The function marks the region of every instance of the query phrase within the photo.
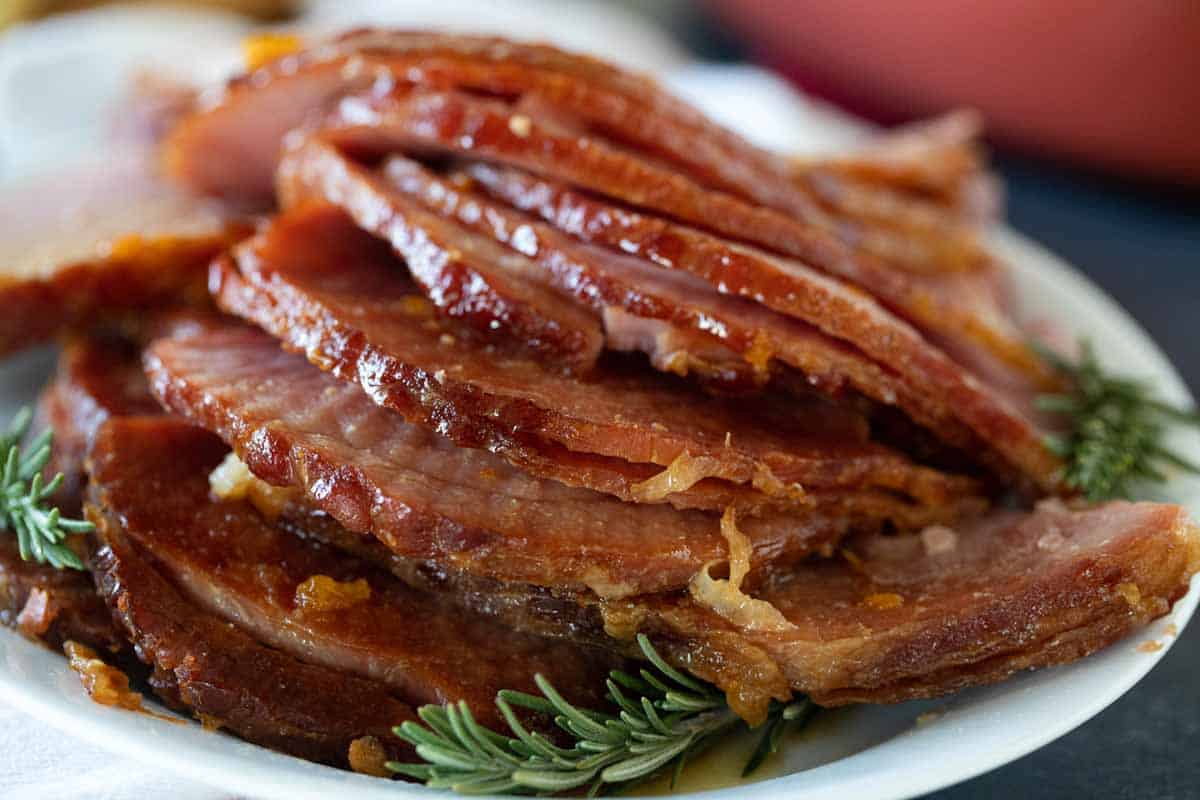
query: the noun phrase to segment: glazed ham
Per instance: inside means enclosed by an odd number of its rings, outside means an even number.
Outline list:
[[[1032,513],[998,512],[960,528],[932,527],[916,537],[865,536],[843,543],[844,556],[796,568],[753,595],[778,613],[785,624],[755,632],[741,627],[740,658],[755,650],[776,667],[791,687],[826,705],[860,702],[891,702],[938,695],[1004,679],[1017,671],[1074,661],[1108,645],[1163,614],[1187,592],[1190,578],[1200,569],[1200,533],[1181,507],[1163,504],[1115,502],[1075,511],[1051,501]],[[717,615],[678,605],[658,617],[666,629],[699,647]],[[714,647],[727,640],[717,633]]]
[[[1085,656],[1167,613],[1200,567],[1200,531],[1176,505],[1079,501],[1063,487],[1064,466],[1044,443],[1057,420],[1038,411],[1037,394],[1065,389],[1064,369],[1035,354],[1012,314],[1004,266],[982,246],[980,191],[988,182],[976,118],[960,115],[891,134],[856,153],[803,160],[769,152],[716,124],[645,77],[544,45],[422,32],[361,30],[295,52],[281,39],[218,96],[172,88],[137,140],[151,147],[164,127],[168,185],[146,152],[68,184],[13,235],[3,294],[15,311],[0,329],[0,353],[70,331],[57,376],[42,398],[39,417],[59,430],[54,463],[70,477],[56,503],[68,513],[84,489],[96,536],[76,538],[95,580],[21,563],[10,536],[0,553],[0,621],[56,647],[67,639],[139,665],[133,674],[170,705],[250,741],[315,760],[384,775],[383,759],[410,755],[392,729],[422,704],[465,700],[482,724],[502,729],[497,690],[533,690],[539,673],[584,707],[604,708],[605,673],[647,655],[635,635],[645,634],[664,659],[723,690],[733,711],[755,724],[799,692],[826,706],[927,698]],[[31,193],[0,196],[18,220]],[[263,211],[250,236],[245,210]]]
[[[29,638],[40,641],[58,651],[66,641],[76,641],[110,657],[117,656],[119,660],[130,661],[129,645],[113,624],[107,608],[98,596],[88,574],[69,570],[60,570],[22,560],[15,536],[2,536],[0,540],[0,624],[16,630]]]
[[[306,121],[356,155],[457,153],[535,170],[635,206],[587,223],[612,229],[583,234],[599,245],[632,248],[634,256],[671,267],[670,255],[651,256],[644,238],[623,238],[625,218],[678,227],[674,218],[703,228],[721,267],[731,259],[739,268],[693,270],[718,288],[752,298],[862,349],[867,334],[830,331],[830,318],[865,316],[855,301],[866,300],[877,333],[866,355],[884,368],[904,365],[903,378],[925,388],[923,402],[903,406],[918,424],[952,439],[956,448],[989,452],[992,470],[1051,489],[1058,465],[1041,445],[1042,434],[1028,412],[1033,392],[1051,379],[1003,311],[996,271],[985,256],[903,258],[896,249],[928,240],[961,254],[971,249],[950,222],[936,222],[906,199],[870,188],[870,181],[828,160],[790,180],[787,163],[715,125],[644,78],[549,48],[483,38],[372,31],[354,35],[279,60],[230,85],[219,103],[181,123],[171,143],[177,173],[203,191],[266,195],[285,132]],[[553,340],[563,321],[551,316],[556,305],[522,291],[530,265],[512,256],[481,258],[469,252],[480,240],[460,232],[457,249],[410,207],[405,214],[359,221],[369,228],[388,225],[401,245],[417,229],[437,243],[432,276],[427,252],[410,266],[442,307],[515,329],[535,344]],[[942,125],[949,133],[913,134],[903,141],[933,142],[946,152],[944,186],[967,168],[971,128],[952,120]],[[906,219],[898,245],[877,253],[880,236],[850,220],[873,216]],[[749,373],[703,357],[693,361],[700,374],[744,384]],[[575,331],[577,365],[594,355],[594,324]],[[829,308],[831,292],[849,298],[852,316]],[[876,378],[875,396],[904,396]],[[682,370],[687,355],[655,361]],[[830,218],[819,206],[859,210]],[[807,361],[815,381],[822,380],[821,362]],[[904,318],[923,332],[896,329]],[[946,371],[957,373],[958,385],[947,386]],[[882,307],[865,298],[859,288],[879,297]],[[521,205],[512,186],[505,202]],[[966,422],[946,409],[965,409]],[[564,217],[546,217],[549,223],[564,226]]]
[[[696,230],[650,220],[522,174],[481,165],[444,179],[412,160],[393,156],[380,175],[351,161],[328,144],[309,138],[286,153],[279,172],[280,201],[286,206],[317,198],[337,203],[365,229],[391,241],[395,226],[406,232],[413,200],[468,229],[459,236],[488,235],[537,263],[520,270],[603,314],[608,348],[645,350],[657,367],[679,373],[697,372],[708,381],[736,386],[766,382],[774,362],[801,372],[798,382],[836,396],[847,387],[884,406],[896,406],[957,449],[978,450],[986,441],[1001,450],[991,461],[1002,475],[1026,468],[1049,482],[1054,467],[1033,427],[1007,404],[963,375],[907,325],[830,282],[801,269],[794,275],[766,254],[732,248]],[[748,299],[721,294],[707,282],[720,283],[736,294],[762,293],[777,310],[805,314],[830,334]],[[472,190],[474,183],[554,224],[544,223]],[[734,269],[743,264],[755,271],[744,286],[737,286]],[[854,328],[829,322],[848,318],[847,307],[864,319]],[[580,243],[565,233],[582,236],[612,249]],[[833,338],[843,335],[866,352]],[[950,397],[966,399],[965,406],[945,402]],[[800,293],[815,299],[788,302]],[[895,365],[913,364],[897,374]]]
[[[746,503],[803,504],[808,489],[875,488],[892,490],[929,502],[970,491],[971,481],[912,464],[899,454],[864,440],[865,430],[858,416],[812,397],[801,411],[797,399],[758,401],[755,418],[739,413],[737,404],[703,396],[668,378],[635,368],[595,369],[585,381],[550,370],[520,352],[511,353],[472,341],[461,327],[440,319],[421,319],[419,298],[385,246],[360,231],[337,210],[318,206],[299,209],[277,218],[268,231],[237,251],[238,272],[225,264],[214,273],[213,285],[220,306],[257,323],[340,378],[359,382],[374,400],[438,431],[461,445],[494,449],[517,465],[532,469],[564,448],[579,464],[615,460],[667,468],[683,456],[709,464],[706,476],[727,482],[749,496]],[[575,483],[590,486],[586,468]],[[634,499],[629,487],[618,495]]]
[[[148,383],[140,366],[140,348],[131,340],[115,334],[98,333],[89,337],[73,336],[64,343],[55,377],[40,395],[34,428],[51,427],[55,432],[54,450],[45,471],[48,478],[62,472],[65,481],[57,497],[58,506],[73,517],[81,507],[83,486],[85,482],[84,462],[94,431],[111,416],[146,415],[157,413],[160,407],[150,392]]]
[[[98,322],[123,321],[163,307],[209,306],[205,288],[205,271],[209,261],[247,231],[232,209],[178,188],[160,176],[150,153],[140,150],[110,152],[105,161],[62,170],[48,182],[44,176],[35,183],[7,187],[0,195],[0,218],[8,223],[0,253],[0,297],[8,311],[0,325],[0,355],[30,346],[71,328],[86,328]]]
[[[582,595],[549,594],[533,586],[482,580],[462,573],[398,562],[388,566],[415,586],[452,595],[473,613],[495,615],[512,625],[549,635],[620,648],[638,632],[650,633],[659,649],[727,691],[731,704],[749,720],[762,719],[770,700],[801,691],[820,704],[887,703],[938,696],[1004,679],[1020,671],[1079,660],[1166,613],[1188,590],[1189,580],[1200,568],[1200,532],[1181,507],[1165,504],[1116,502],[1073,510],[1054,500],[1031,512],[999,511],[959,527],[931,526],[915,537],[863,534],[844,541],[837,555],[774,571],[765,583],[741,594],[738,607],[705,604],[705,594],[686,598],[664,595],[598,602]]]
[[[546,46],[487,37],[374,30],[350,33],[328,43],[260,66],[250,75],[233,80],[216,106],[185,121],[174,133],[171,150],[181,175],[208,193],[269,198],[274,162],[283,136],[339,96],[378,84],[406,83],[443,89],[459,88],[553,108],[560,117],[653,152],[715,186],[788,211],[812,210],[812,204],[787,177],[787,161],[716,125],[647,78],[616,69],[606,63]],[[220,164],[241,163],[247,168],[239,174]],[[204,151],[215,149],[224,157],[206,156]]]
[[[102,544],[91,559],[98,592],[114,610],[123,632],[154,669],[149,685],[168,705],[192,712],[215,727],[223,729],[257,744],[313,761],[346,767],[351,741],[371,735],[384,744],[392,757],[407,753],[407,748],[391,735],[391,727],[415,716],[414,710],[379,683],[304,662],[257,642],[253,637],[193,604],[156,568],[152,560],[124,533],[120,520],[110,516],[96,516]]]
[[[309,500],[353,531],[372,533],[395,552],[408,558],[429,560],[476,575],[562,588],[589,589],[606,598],[683,587],[704,563],[722,557],[725,548],[716,516],[657,504],[626,503],[600,493],[563,485],[573,468],[569,460],[555,468],[565,481],[538,479],[483,450],[467,449],[372,403],[356,385],[341,383],[294,356],[283,352],[262,333],[234,327],[228,331],[160,341],[149,350],[147,364],[155,391],[168,407],[225,437],[255,474],[272,484],[304,488]],[[748,518],[743,524],[761,563],[807,554],[835,542],[854,518],[876,519],[883,514],[920,516],[883,494],[814,495],[813,510]],[[941,510],[949,517],[966,512],[952,506]]]
[[[224,618],[254,639],[309,664],[372,681],[411,705],[466,700],[489,725],[500,721],[492,700],[502,687],[534,691],[533,675],[541,673],[582,702],[594,704],[608,670],[620,661],[593,651],[503,629],[489,620],[463,616],[437,598],[413,590],[366,563],[305,540],[282,521],[271,522],[246,501],[211,501],[208,476],[227,452],[219,439],[179,421],[159,418],[114,419],[97,433],[89,492],[89,515],[103,526],[119,529],[119,535],[150,557],[187,600],[207,614]]]
[[[346,97],[321,129],[336,142],[358,152],[430,151],[502,163],[530,170],[651,212],[698,226],[732,240],[754,244],[803,261],[870,292],[928,332],[943,338],[962,338],[965,351],[1003,360],[1038,377],[1039,363],[1001,308],[993,275],[959,271],[933,276],[894,268],[874,255],[859,252],[841,240],[777,210],[749,204],[728,194],[708,190],[680,174],[599,140],[561,130],[553,122],[519,112],[504,103],[451,92],[421,92]]]
[[[988,387],[913,328],[870,297],[853,290],[793,259],[778,257],[757,248],[732,243],[689,226],[647,215],[519,170],[474,163],[465,170],[477,186],[517,208],[532,213],[577,238],[632,255],[671,270],[690,273],[725,292],[746,297],[790,317],[803,320],[830,337],[848,342],[869,358],[922,388],[920,397],[901,407],[944,437],[957,437],[963,425],[1000,454],[1002,459],[1046,488],[1054,486],[1058,462],[1042,445],[1042,436],[1032,418],[1032,398],[1027,385]],[[890,389],[882,390],[886,402]]]

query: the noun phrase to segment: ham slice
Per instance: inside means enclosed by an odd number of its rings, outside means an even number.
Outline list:
[[[892,235],[868,215],[850,216],[861,223],[861,229],[844,219],[835,223],[813,200],[825,202],[829,194],[803,180],[791,181],[788,161],[715,124],[647,78],[632,75],[592,59],[583,58],[542,45],[515,43],[492,38],[398,31],[363,31],[262,66],[250,76],[232,82],[218,105],[186,121],[173,139],[181,174],[209,190],[245,193],[254,181],[253,192],[267,198],[269,169],[283,135],[330,101],[339,80],[345,93],[397,83],[439,89],[459,89],[517,100],[519,108],[549,110],[566,125],[615,140],[669,162],[703,184],[795,215],[836,235],[853,236],[856,245],[878,249],[902,268],[929,270],[976,268],[989,263],[969,236],[930,236],[923,226],[909,226],[906,241]],[[246,172],[236,173],[211,164],[214,145],[219,154],[236,149],[237,161],[250,163]],[[269,118],[259,110],[268,106],[274,112]]]
[[[279,348],[262,332],[236,328],[159,342],[146,355],[154,390],[170,409],[223,436],[255,474],[272,484],[304,488],[309,500],[354,532],[374,534],[396,553],[410,559],[424,559],[475,575],[561,588],[587,589],[607,598],[683,587],[705,562],[723,557],[724,545],[716,516],[659,504],[636,504],[532,476],[485,450],[459,448],[446,439],[372,403],[356,385],[342,383]],[[855,518],[906,514],[893,497],[864,493],[812,497],[813,510],[748,518],[742,523],[760,563],[791,559],[831,544]],[[949,507],[939,513],[958,516],[966,509]],[[567,478],[575,467],[567,461],[560,476]]]
[[[1085,657],[1165,613],[1187,592],[1190,578],[1200,569],[1200,532],[1181,507],[1167,504],[1113,502],[1076,511],[1050,500],[1032,513],[998,512],[958,529],[932,528],[918,537],[863,536],[845,543],[846,558],[812,562],[753,594],[780,611],[788,626],[778,631],[739,631],[748,646],[766,655],[795,689],[828,706],[856,702],[890,702],[934,696],[1004,679],[1021,670],[1065,663]],[[671,631],[690,640],[713,628],[712,616],[678,606],[659,617]]]
[[[83,487],[85,483],[84,460],[96,429],[111,416],[146,415],[157,413],[160,407],[152,395],[140,364],[140,349],[131,340],[111,334],[72,337],[64,343],[55,376],[40,395],[34,429],[53,428],[55,436],[51,459],[45,470],[48,478],[61,472],[65,479],[55,503],[65,514],[76,516],[81,506]]]
[[[149,309],[181,305],[204,306],[209,302],[204,289],[205,269],[213,257],[246,232],[228,208],[186,192],[166,182],[157,172],[152,155],[141,149],[113,152],[105,161],[62,170],[56,175],[39,177],[34,184],[7,187],[0,195],[0,219],[8,222],[0,252],[0,300],[9,311],[0,325],[0,355],[46,340],[62,330],[115,318],[136,317]]]
[[[384,745],[390,757],[409,757],[411,751],[391,734],[391,727],[416,716],[412,708],[379,683],[304,662],[262,644],[216,615],[208,614],[187,599],[156,567],[150,557],[123,533],[120,520],[98,511],[97,522],[103,542],[91,559],[98,590],[112,609],[124,634],[133,641],[141,657],[154,669],[149,686],[169,705],[195,714],[199,719],[256,744],[313,761],[346,768],[351,741],[369,735]]]
[[[927,232],[925,224],[907,225],[900,236],[877,224],[880,209],[904,209],[903,218],[921,220],[902,203],[871,199],[869,186],[850,193],[842,179],[817,183],[789,180],[787,161],[754,147],[663,92],[653,82],[562,53],[492,40],[385,32],[367,33],[277,61],[230,85],[223,102],[181,123],[171,143],[177,173],[201,190],[268,198],[271,175],[284,134],[332,104],[337,97],[371,89],[374,98],[343,109],[343,123],[364,124],[376,116],[367,107],[386,100],[387,88],[460,89],[522,99],[516,110],[446,91],[383,117],[391,121],[390,144],[414,135],[400,124],[401,117],[426,133],[403,143],[421,148],[465,147],[487,157],[511,158],[636,204],[649,203],[652,208],[807,259],[886,298],[920,322],[951,337],[963,336],[1021,369],[1046,377],[1019,334],[994,304],[995,269],[941,280],[941,271],[973,273],[991,262],[971,237],[946,226]],[[829,217],[814,197],[852,211],[849,216]],[[607,136],[648,155],[646,159],[604,144]],[[524,152],[494,134],[504,131],[525,142]],[[657,168],[654,160],[664,159],[678,172]],[[553,149],[557,165],[541,164]],[[565,132],[585,125],[579,137]]]
[[[950,338],[958,338],[1036,379],[1046,370],[1000,307],[995,276],[961,272],[932,276],[895,269],[873,255],[858,251],[840,238],[772,208],[753,205],[729,194],[706,189],[685,176],[599,139],[564,131],[552,121],[518,112],[502,102],[451,92],[397,92],[380,96],[369,95],[345,97],[323,127],[327,135],[360,153],[439,152],[491,161],[528,169],[652,212],[693,224],[731,239],[753,244],[802,260],[870,292],[926,330]]]
[[[122,661],[131,661],[127,642],[113,624],[107,608],[96,593],[89,576],[82,571],[62,570],[21,559],[16,538],[7,534],[0,537],[0,624],[18,631],[30,638],[44,643],[54,650],[59,650],[66,641],[74,641]]]
[[[519,352],[509,353],[471,341],[450,320],[424,319],[413,325],[411,285],[381,243],[357,229],[345,216],[329,207],[311,207],[279,217],[265,234],[237,252],[240,275],[227,267],[216,271],[212,284],[222,307],[256,322],[343,379],[358,381],[374,400],[442,433],[461,445],[494,449],[517,465],[536,471],[563,448],[578,465],[592,457],[667,468],[682,456],[706,460],[706,476],[731,483],[755,506],[764,494],[775,504],[804,503],[796,489],[877,488],[900,492],[930,503],[971,491],[972,481],[915,465],[893,451],[864,440],[865,426],[857,415],[813,397],[802,410],[795,398],[758,400],[753,420],[737,403],[702,396],[672,379],[620,364],[596,370],[584,381],[548,369]],[[589,481],[586,468],[575,482]],[[628,487],[619,496],[636,499]]]
[[[603,62],[544,45],[519,43],[493,38],[404,31],[363,30],[262,66],[250,75],[233,80],[217,103],[188,119],[174,133],[171,143],[177,173],[204,192],[269,199],[271,174],[281,138],[339,95],[397,82],[447,89],[458,88],[510,98],[529,97],[542,106],[551,106],[615,138],[631,141],[671,159],[721,188],[745,194],[749,199],[793,210],[813,211],[813,204],[787,177],[787,162],[715,124],[647,78],[625,72]],[[228,164],[242,162],[247,168],[239,173]]]
[[[558,183],[513,169],[474,163],[466,170],[477,186],[514,207],[536,215],[573,237],[631,255],[674,271],[690,273],[726,293],[744,296],[783,314],[802,320],[829,336],[851,344],[876,363],[889,367],[915,386],[921,388],[923,409],[911,400],[903,410],[943,435],[959,425],[968,427],[1006,462],[1047,490],[1054,487],[1059,464],[1042,444],[1042,435],[1031,418],[1032,394],[1027,385],[990,387],[910,326],[871,298],[821,274],[794,259],[783,258],[752,247],[732,243],[694,228],[616,205]]]
[[[333,200],[353,209],[358,222],[389,242],[432,303],[444,314],[459,318],[483,332],[500,332],[569,366],[585,370],[594,364],[604,343],[598,312],[565,300],[546,283],[537,266],[520,254],[494,242],[491,238],[474,235],[406,197],[396,195],[381,202],[377,190],[372,197],[370,173],[325,148],[328,156],[320,165],[332,170],[324,187]],[[280,177],[284,203],[293,205],[304,198],[297,179],[289,190],[287,177]],[[319,194],[315,186],[308,194]],[[284,167],[284,175],[294,170]]]
[[[193,605],[206,614],[225,619],[254,640],[305,663],[372,682],[410,705],[467,701],[485,725],[502,723],[492,700],[501,688],[537,691],[532,677],[540,672],[575,700],[595,705],[600,699],[606,674],[620,660],[589,649],[508,630],[487,619],[464,616],[442,598],[415,591],[367,563],[300,537],[283,521],[270,522],[245,501],[222,502],[210,500],[208,476],[227,451],[219,439],[179,421],[162,418],[125,418],[112,421],[96,433],[88,512],[101,526],[106,542],[116,535],[153,559],[158,571]]]
[[[842,176],[871,185],[880,185],[924,197],[958,212],[968,219],[985,219],[997,213],[997,198],[990,196],[994,187],[989,187],[980,142],[983,131],[983,121],[979,113],[969,110],[957,110],[935,118],[897,127],[876,138],[855,153],[830,155],[820,158],[796,158],[791,162],[797,178],[802,180],[814,172]]]
[[[929,399],[927,389],[868,359],[854,349],[793,318],[775,312],[751,300],[722,294],[698,277],[572,239],[551,225],[471,191],[470,178],[459,173],[444,179],[410,159],[391,157],[381,175],[346,158],[330,145],[308,138],[285,154],[278,176],[280,200],[286,207],[317,198],[338,204],[363,228],[390,240],[397,225],[406,230],[413,201],[467,229],[458,235],[461,240],[476,234],[487,235],[534,262],[519,273],[542,281],[576,303],[587,304],[603,315],[607,348],[645,351],[657,368],[683,375],[693,371],[709,382],[731,388],[761,385],[770,377],[772,364],[780,362],[803,373],[792,382],[837,396],[848,388],[883,405],[895,405],[958,449],[979,451],[982,441],[958,419]]]
[[[770,699],[803,691],[820,704],[889,703],[936,696],[1003,680],[1023,670],[1072,662],[1100,650],[1163,615],[1188,591],[1189,581],[1200,568],[1200,531],[1178,505],[1118,502],[1071,510],[1057,501],[1045,501],[1033,512],[1000,511],[954,528],[933,525],[919,536],[859,535],[844,541],[839,555],[769,572],[766,581],[742,597],[752,603],[769,603],[760,616],[778,624],[756,630],[754,616],[738,625],[692,598],[664,595],[601,601],[472,577],[457,572],[397,562],[388,566],[412,585],[453,595],[473,613],[495,615],[512,625],[546,634],[619,647],[640,631],[651,635],[660,651],[725,689],[733,706],[749,720],[762,719]]]

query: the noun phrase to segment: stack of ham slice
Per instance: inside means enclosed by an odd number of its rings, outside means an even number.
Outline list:
[[[1200,535],[1180,507],[1148,503],[1080,504],[1063,494],[1033,398],[1060,380],[1030,350],[1008,307],[1004,268],[979,243],[970,187],[984,180],[967,117],[904,133],[864,154],[804,163],[764,151],[711,122],[646,78],[544,45],[418,32],[360,30],[261,66],[180,120],[164,141],[168,178],[154,173],[148,193],[176,198],[166,236],[132,225],[140,248],[110,246],[0,288],[14,297],[68,287],[69,312],[41,315],[28,337],[0,333],[0,346],[14,347],[68,326],[76,331],[40,411],[59,431],[57,467],[70,475],[63,508],[80,501],[98,528],[89,567],[115,622],[96,621],[97,594],[8,558],[0,559],[0,611],[50,642],[82,637],[147,662],[147,684],[169,703],[252,741],[319,761],[378,771],[361,753],[401,753],[390,730],[423,703],[467,699],[481,722],[500,724],[489,699],[501,688],[528,689],[537,671],[580,703],[601,703],[605,671],[639,654],[633,637],[645,632],[667,658],[725,690],[732,707],[753,724],[797,691],[825,705],[928,697],[1085,656],[1168,611],[1200,566]],[[200,239],[168,233],[207,220]],[[209,261],[204,303],[194,293]],[[57,278],[87,270],[87,285]],[[261,212],[250,236],[246,208]]]

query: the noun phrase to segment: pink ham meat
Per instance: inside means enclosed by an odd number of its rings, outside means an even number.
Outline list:
[[[520,275],[540,280],[572,301],[592,306],[605,322],[608,349],[643,349],[657,367],[682,374],[693,371],[716,383],[760,385],[768,380],[772,363],[780,362],[803,373],[796,382],[836,396],[848,388],[884,405],[895,405],[955,448],[976,452],[985,449],[984,439],[936,401],[926,387],[872,361],[854,349],[789,316],[779,314],[751,300],[723,294],[695,275],[575,240],[553,226],[493,200],[472,189],[471,178],[460,173],[444,179],[412,160],[393,156],[380,173],[357,164],[318,139],[307,139],[287,152],[279,170],[279,196],[285,207],[315,198],[337,203],[362,227],[390,241],[396,228],[407,231],[415,203],[461,226],[458,241],[472,241],[482,234],[503,244],[521,257]],[[478,166],[473,170],[487,182],[500,177],[488,167]],[[1013,472],[1013,468],[994,458],[998,472]],[[918,344],[924,343],[901,323],[895,323]]]
[[[805,321],[828,336],[851,344],[874,362],[889,368],[919,389],[921,397],[903,409],[943,436],[961,426],[969,429],[1009,464],[1047,490],[1055,487],[1058,462],[1042,444],[1042,434],[1032,420],[1032,397],[1027,386],[997,388],[986,385],[901,319],[869,297],[819,273],[796,260],[777,256],[753,247],[735,244],[688,226],[647,215],[521,171],[475,163],[466,169],[475,186],[516,208],[538,216],[573,237],[632,255],[669,270],[693,274],[725,293],[747,297],[785,315]],[[878,389],[867,396],[889,393],[887,389]]]
[[[0,195],[0,219],[5,223],[0,241],[0,301],[8,311],[0,322],[0,355],[44,341],[65,330],[144,314],[150,308],[209,305],[204,283],[208,261],[247,231],[230,209],[169,184],[158,172],[153,154],[140,148],[109,152],[104,162],[91,162],[6,188]]]
[[[751,594],[773,605],[785,623],[758,630],[732,624],[690,601],[634,601],[606,606],[607,629],[628,635],[640,628],[683,644],[681,649],[707,655],[689,662],[693,670],[716,680],[744,702],[764,710],[767,698],[784,684],[824,705],[891,702],[942,695],[971,686],[1000,681],[1022,670],[1071,662],[1085,657],[1163,615],[1188,591],[1190,578],[1200,569],[1200,532],[1179,505],[1115,502],[1074,511],[1050,501],[1032,513],[1000,511],[957,529],[932,528],[916,538],[866,534],[843,543],[847,557],[813,561],[778,575],[775,582]],[[721,674],[726,655],[740,666],[734,673]]]
[[[748,242],[800,259],[872,293],[928,331],[949,338],[962,339],[967,346],[1038,377],[1045,370],[1000,306],[994,275],[962,273],[929,276],[899,270],[794,217],[768,207],[752,205],[732,195],[706,189],[686,176],[603,141],[566,131],[550,119],[519,112],[501,102],[454,92],[420,91],[346,97],[339,103],[337,113],[324,123],[325,134],[360,153],[443,152],[522,167],[653,212],[696,225],[734,240]]]
[[[637,504],[532,476],[487,451],[456,447],[449,440],[372,403],[357,386],[340,382],[280,348],[261,332],[235,326],[229,330],[161,340],[149,349],[146,361],[154,391],[170,409],[223,436],[257,475],[274,484],[304,488],[310,500],[353,531],[372,534],[406,558],[428,559],[475,575],[563,588],[588,589],[607,597],[671,589],[684,585],[705,562],[722,557],[725,548],[716,515],[672,508],[666,504]],[[854,497],[816,496],[813,510],[745,519],[743,525],[761,563],[798,556],[829,545],[871,501],[871,492]],[[885,507],[866,515],[897,514],[896,502],[883,496],[875,500]],[[568,478],[574,467],[569,463],[552,477]]]
[[[752,419],[734,402],[707,397],[674,380],[631,365],[611,364],[581,380],[545,368],[521,351],[509,352],[472,341],[452,320],[412,319],[412,283],[397,266],[384,244],[359,230],[336,209],[310,206],[281,215],[261,237],[236,252],[240,275],[227,267],[214,273],[213,288],[222,307],[257,323],[344,380],[358,381],[373,399],[439,431],[463,446],[487,447],[536,472],[549,452],[566,449],[578,465],[594,457],[666,468],[682,456],[705,464],[705,476],[733,483],[752,505],[759,494],[781,504],[805,500],[795,489],[876,488],[899,492],[932,504],[972,490],[972,481],[915,465],[896,452],[867,441],[864,421],[854,412],[832,406],[818,398],[762,398]],[[633,500],[636,493],[623,490],[619,495]],[[586,468],[576,482],[588,480]]]
[[[96,434],[89,501],[95,516],[108,515],[120,521],[120,532],[146,551],[190,600],[208,613],[223,617],[259,641],[309,663],[382,683],[411,705],[467,700],[494,724],[499,716],[491,701],[502,687],[534,691],[534,674],[557,675],[567,691],[595,702],[606,673],[617,661],[591,651],[508,630],[489,620],[461,615],[442,598],[413,590],[368,563],[303,538],[303,522],[269,521],[247,501],[212,501],[207,477],[227,452],[219,439],[178,419],[133,417],[114,420]],[[362,581],[369,587],[354,600],[336,595],[321,596],[320,575],[344,585]]]

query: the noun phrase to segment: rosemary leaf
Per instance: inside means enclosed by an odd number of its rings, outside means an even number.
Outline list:
[[[25,560],[32,560],[58,568],[84,569],[78,555],[65,543],[67,535],[90,532],[94,527],[87,521],[64,518],[59,510],[49,505],[50,498],[62,485],[64,478],[61,473],[43,484],[42,471],[50,459],[54,434],[48,429],[36,437],[24,453],[21,447],[32,422],[32,411],[24,407],[16,415],[5,432],[0,435],[0,457],[4,466],[0,469],[0,528],[16,534],[20,556]]]
[[[1135,380],[1110,375],[1101,367],[1089,342],[1081,341],[1079,361],[1073,363],[1056,354],[1041,349],[1043,357],[1066,378],[1071,388],[1070,393],[1042,395],[1037,398],[1037,408],[1062,418],[1065,432],[1046,439],[1046,447],[1064,460],[1063,480],[1066,486],[1080,492],[1091,501],[1131,497],[1136,483],[1162,483],[1168,479],[1170,468],[1200,474],[1197,467],[1162,444],[1172,423],[1200,427],[1200,414],[1195,410],[1178,409],[1156,398],[1152,388]]]
[[[688,759],[712,740],[744,725],[717,688],[686,674],[667,663],[642,634],[637,641],[651,666],[635,676],[614,670],[606,684],[614,710],[605,712],[573,706],[541,674],[534,677],[541,696],[507,690],[499,692],[495,702],[512,736],[505,736],[480,725],[465,704],[422,707],[417,713],[424,725],[411,720],[393,729],[397,736],[413,745],[424,764],[387,763],[392,772],[422,781],[431,788],[444,788],[468,794],[490,793],[499,794],[555,793],[586,788],[591,797],[672,768],[672,785],[676,783]],[[748,775],[778,748],[785,726],[804,724],[816,707],[803,697],[789,704],[773,703],[760,742],[743,774]],[[550,716],[573,742],[565,748],[526,728],[515,714],[514,707]]]

